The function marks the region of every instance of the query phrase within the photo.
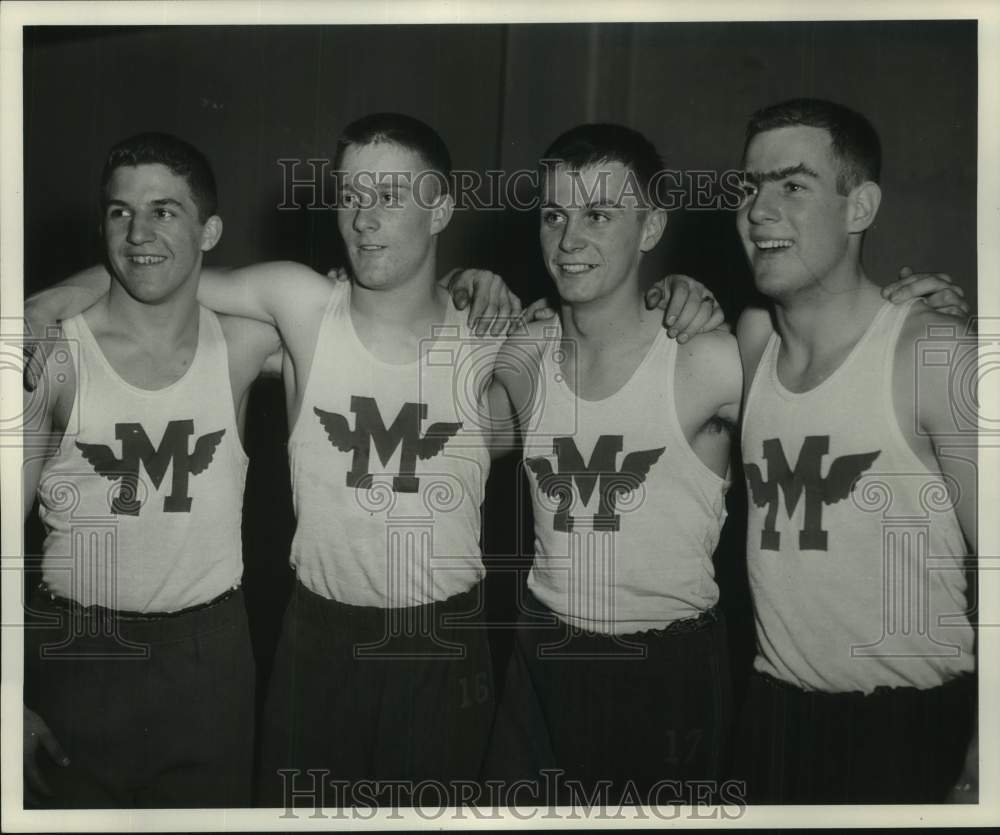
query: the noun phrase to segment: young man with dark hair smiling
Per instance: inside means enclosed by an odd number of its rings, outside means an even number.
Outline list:
[[[183,141],[165,134],[141,134],[120,143],[110,150],[101,180],[102,228],[111,285],[90,307],[62,322],[61,347],[45,366],[43,384],[26,394],[26,415],[31,415],[24,469],[24,510],[27,515],[37,494],[44,528],[42,583],[31,600],[26,637],[24,764],[26,802],[58,808],[241,806],[250,803],[254,682],[253,662],[242,595],[241,518],[246,459],[241,442],[249,387],[280,342],[273,326],[218,315],[199,305],[196,297],[203,254],[214,247],[222,234],[212,171],[203,154]]]
[[[758,290],[771,301],[770,310],[748,309],[741,318],[738,333],[746,383],[742,444],[749,493],[748,570],[756,617],[758,651],[741,740],[752,803],[915,803],[974,796],[976,784],[974,631],[969,621],[964,568],[976,542],[976,438],[956,429],[952,377],[965,323],[911,302],[897,307],[885,301],[861,263],[862,241],[879,209],[881,152],[877,132],[865,117],[833,102],[802,98],[764,108],[749,120],[744,156],[748,192],[737,222]],[[953,362],[930,362],[921,344]]]

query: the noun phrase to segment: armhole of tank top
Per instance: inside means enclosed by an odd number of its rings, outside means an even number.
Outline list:
[[[911,446],[899,424],[899,420],[895,406],[895,390],[894,383],[897,352],[901,335],[914,304],[918,301],[912,300],[895,309],[895,316],[885,337],[884,352],[882,360],[882,405],[886,418],[889,434],[899,453],[908,457],[912,464],[921,471],[933,476],[941,477],[941,473],[932,471]]]
[[[475,344],[478,339],[467,325],[465,312],[456,308],[449,297],[444,319],[444,326],[455,328],[458,335],[459,344]],[[485,468],[484,487],[492,466],[489,433],[487,429],[476,425],[467,437],[472,438],[478,435],[482,440],[470,447],[476,455],[479,466]],[[494,362],[503,342],[502,338],[494,343],[482,343],[492,350],[492,361]],[[476,396],[488,397],[488,388],[490,377],[486,375],[483,382],[483,392],[476,392]],[[463,427],[461,431],[465,431],[467,423],[462,415],[463,409],[456,405],[457,416]],[[420,362],[421,372],[425,368],[428,361],[428,354],[422,354]],[[457,379],[453,378],[452,382],[453,388],[457,383]]]
[[[755,367],[749,385],[746,390],[746,394],[740,419],[740,436],[741,455],[744,435],[751,416],[755,398],[755,394],[761,382],[761,373],[769,373],[772,366],[772,354],[776,349],[778,337],[777,331],[773,330],[767,340]]]
[[[340,283],[335,284],[322,316],[311,358],[307,377],[302,392],[302,396],[298,412],[293,426],[289,426],[288,444],[294,443],[302,421],[302,415],[306,408],[314,386],[313,380],[318,358],[335,307],[340,304],[349,292],[350,282],[343,282],[343,289]]]
[[[539,355],[537,370],[538,376],[534,386],[528,412],[529,426],[540,427],[543,423],[546,402],[549,398],[542,394],[541,380],[552,380],[555,388],[562,393],[568,392],[568,386],[565,381],[555,382],[554,375],[559,369],[552,358],[552,353],[558,345],[561,332],[561,327],[557,339],[543,340],[543,346]],[[540,445],[537,439],[538,434],[533,429],[521,433],[521,464],[531,458],[552,454],[552,444]]]
[[[684,454],[691,460],[693,466],[697,467],[702,473],[702,477],[711,480],[714,487],[729,485],[729,478],[718,474],[700,459],[685,436],[677,411],[676,382],[679,345],[676,341],[667,337],[665,331],[661,330],[657,338],[663,340],[661,349],[667,352],[666,367],[663,372],[667,383],[667,402],[666,406],[667,418],[671,433],[675,436],[675,441],[685,450]],[[727,475],[730,470],[727,464]]]
[[[83,375],[89,373],[89,369],[85,370],[83,355],[86,349],[92,354],[96,346],[96,341],[83,320],[83,313],[79,314],[61,322],[63,336],[69,341],[75,340],[78,347],[76,361],[77,370],[73,394],[73,400],[67,419],[67,428],[78,425],[81,421],[81,392],[84,388]],[[49,462],[65,454],[67,445],[70,441],[70,434],[64,430],[58,446],[49,457]],[[43,466],[43,473],[48,462]]]
[[[246,467],[249,462],[249,457],[244,446],[243,440],[240,436],[238,414],[232,387],[230,360],[230,346],[226,339],[224,330],[217,314],[208,308],[200,306],[199,315],[204,317],[206,324],[206,329],[212,331],[212,339],[224,358],[223,367],[225,375],[229,407],[228,411],[231,421],[230,425],[235,434],[236,442],[234,449],[238,454],[241,465]]]

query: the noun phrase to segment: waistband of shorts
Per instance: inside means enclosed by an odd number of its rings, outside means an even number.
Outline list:
[[[240,585],[234,586],[212,599],[203,603],[170,612],[142,612],[113,609],[96,604],[85,606],[76,601],[53,594],[43,581],[36,589],[42,599],[54,607],[79,617],[112,619],[121,622],[156,622],[172,620],[208,610],[238,596],[242,598],[242,590]]]
[[[389,617],[419,620],[439,617],[441,615],[454,615],[455,626],[465,620],[464,615],[470,620],[481,612],[483,604],[483,580],[479,581],[468,590],[439,601],[409,607],[389,608],[374,606],[361,606],[342,602],[317,594],[296,579],[293,591],[293,604],[301,615],[309,619],[332,624],[348,624],[356,626],[365,624],[380,625]]]
[[[928,688],[920,688],[913,686],[901,686],[879,685],[869,692],[857,690],[849,691],[835,691],[809,690],[779,679],[765,672],[755,670],[752,675],[771,688],[803,697],[834,700],[873,700],[889,697],[899,697],[927,695],[933,693],[939,693],[973,687],[977,678],[974,674],[963,673],[939,685]]]
[[[723,614],[716,605],[693,616],[673,621],[660,628],[654,628],[625,633],[610,633],[593,631],[567,622],[540,600],[528,588],[527,593],[527,601],[531,610],[528,614],[545,614],[556,618],[560,626],[575,635],[598,638],[613,638],[646,641],[655,641],[660,639],[703,631],[723,620]]]

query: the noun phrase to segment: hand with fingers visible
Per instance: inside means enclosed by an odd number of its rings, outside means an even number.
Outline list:
[[[962,771],[950,791],[946,803],[979,803],[979,770],[978,765],[979,757],[978,730],[974,733],[966,752],[966,757]]]
[[[472,269],[453,269],[439,282],[450,292],[455,307],[460,310],[469,309],[468,324],[477,336],[503,336],[520,321],[521,305],[519,298],[510,290],[500,276],[488,270]]]
[[[903,266],[896,281],[882,288],[882,296],[896,304],[900,304],[917,297],[939,312],[964,317],[970,315],[971,308],[964,298],[964,290],[958,285],[954,283],[950,275],[945,273],[915,273],[909,266]]]
[[[345,282],[350,280],[350,275],[345,267],[337,267],[329,269],[326,275],[333,283]]]
[[[682,344],[698,333],[720,329],[729,330],[722,310],[714,296],[702,283],[693,278],[679,274],[671,274],[652,285],[645,294],[645,302],[648,309],[659,308],[665,311],[664,322],[668,335]]]
[[[23,726],[23,776],[26,795],[36,803],[42,798],[51,797],[53,793],[39,767],[40,749],[44,749],[44,755],[48,757],[56,764],[66,768],[70,763],[69,758],[43,719],[34,712],[25,706],[23,710],[24,719]]]
[[[522,319],[526,322],[551,320],[557,316],[557,312],[549,303],[547,298],[543,296],[533,302],[525,308],[522,314]]]

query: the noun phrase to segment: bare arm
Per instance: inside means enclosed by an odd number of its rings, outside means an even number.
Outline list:
[[[79,272],[46,289],[33,294],[24,300],[24,314],[29,331],[28,336],[40,338],[45,336],[44,329],[50,324],[73,316],[87,309],[109,290],[111,279],[110,275],[102,265],[96,265]]]
[[[317,315],[322,315],[334,286],[326,277],[301,264],[289,261],[277,261],[250,265],[238,268],[203,268],[199,285],[198,301],[215,312],[262,321],[277,327],[284,337]]]
[[[489,420],[491,453],[495,458],[518,448],[522,443],[539,385],[540,362],[545,343],[542,331],[545,326],[541,323],[534,323],[506,340],[497,355],[488,391]]]
[[[744,310],[737,325],[736,335],[743,372],[743,401],[745,406],[747,393],[768,340],[773,332],[773,327],[769,311],[763,308],[750,307]]]
[[[198,298],[200,303],[219,313],[249,318],[275,325],[284,320],[290,328],[295,322],[297,304],[319,303],[321,309],[329,297],[331,285],[327,278],[300,264],[286,261],[262,263],[239,268],[206,268],[201,271]],[[26,316],[31,324],[38,322],[45,324],[69,317],[83,311],[108,291],[112,278],[103,265],[95,265],[72,275],[53,286],[30,296],[25,302]]]
[[[76,378],[61,369],[53,371],[49,364],[40,371],[43,384],[24,392],[24,410],[25,422],[22,428],[23,463],[22,474],[22,498],[23,518],[27,519],[33,505],[45,461],[61,440],[63,430],[61,416],[66,410],[65,398],[72,396]],[[44,750],[51,761],[62,767],[69,766],[69,758],[44,720],[28,707],[23,706],[23,742],[22,755],[23,777],[27,796],[36,802],[42,797],[52,796],[52,792],[39,767],[40,751]]]
[[[973,388],[981,375],[967,373],[976,363],[977,343],[966,320],[917,306],[913,309],[905,325],[897,351],[894,385],[904,435],[916,437],[918,446],[921,438],[929,442],[935,459],[951,493],[958,522],[973,554],[977,552],[977,517],[978,445],[976,405],[980,396]],[[974,802],[978,796],[978,726],[977,722],[967,746],[963,769],[949,798],[953,802]],[[940,362],[945,355],[951,359],[947,364]],[[962,385],[963,380],[974,381],[967,386]]]
[[[953,494],[955,511],[963,533],[973,552],[977,550],[977,509],[978,439],[976,425],[963,425],[962,416],[975,416],[978,393],[963,384],[963,380],[979,380],[978,375],[966,373],[976,357],[976,342],[969,330],[967,320],[938,313],[932,310],[915,308],[905,326],[899,349],[909,361],[897,364],[897,375],[902,374],[904,390],[912,389],[912,394],[905,402],[910,404],[918,432],[929,440],[939,467]],[[941,356],[951,357],[947,366],[939,361]]]

